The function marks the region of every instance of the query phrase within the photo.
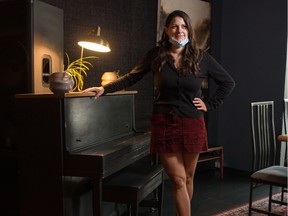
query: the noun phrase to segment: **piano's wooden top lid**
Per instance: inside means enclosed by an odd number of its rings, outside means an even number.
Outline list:
[[[68,93],[61,94],[47,93],[34,93],[16,94],[15,97],[18,98],[35,98],[39,97],[44,98],[63,98],[80,97],[94,97],[95,95],[95,93],[89,92],[90,93],[75,92],[72,92]],[[139,92],[135,91],[131,91],[121,90],[123,91],[118,91],[114,93],[109,93],[104,96],[119,95],[132,94],[136,94]]]

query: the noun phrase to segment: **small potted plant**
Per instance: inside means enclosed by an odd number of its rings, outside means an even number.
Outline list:
[[[84,83],[84,76],[87,76],[87,72],[90,68],[88,67],[93,67],[92,63],[89,62],[89,59],[98,58],[94,56],[83,57],[71,62],[69,57],[67,53],[65,53],[67,58],[67,67],[64,71],[58,72],[53,72],[49,77],[49,87],[52,92],[58,94],[66,93],[76,91],[82,91]]]
[[[91,56],[80,58],[76,60],[71,62],[68,54],[66,52],[67,62],[67,67],[64,71],[68,73],[72,76],[74,82],[74,86],[72,90],[73,91],[82,91],[84,83],[84,76],[87,76],[87,72],[90,68],[88,67],[93,67],[92,63],[88,61],[90,60],[88,59],[94,59],[98,57],[94,56]]]

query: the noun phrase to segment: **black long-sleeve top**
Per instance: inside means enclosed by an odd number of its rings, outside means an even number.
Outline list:
[[[104,86],[104,92],[109,93],[124,89],[131,86],[143,78],[147,73],[152,72],[154,76],[154,93],[153,112],[157,113],[177,115],[184,117],[196,118],[203,117],[203,111],[198,111],[192,102],[195,97],[201,97],[202,92],[201,87],[202,82],[206,79],[211,78],[214,80],[218,87],[214,93],[208,98],[203,99],[208,111],[209,110],[215,109],[221,105],[226,97],[231,93],[235,85],[235,83],[233,79],[221,65],[210,55],[204,51],[200,64],[200,73],[196,76],[192,73],[188,75],[183,75],[178,72],[173,63],[173,58],[168,58],[161,71],[162,72],[153,72],[152,63],[158,53],[158,49],[154,48],[146,54],[139,64],[132,69],[131,72],[119,78],[116,82],[110,83]]]

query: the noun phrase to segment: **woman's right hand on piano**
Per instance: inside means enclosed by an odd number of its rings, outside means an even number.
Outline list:
[[[87,92],[94,92],[95,94],[95,99],[102,95],[104,93],[104,89],[101,85],[101,87],[91,87],[86,89],[81,92],[85,92],[83,93]]]

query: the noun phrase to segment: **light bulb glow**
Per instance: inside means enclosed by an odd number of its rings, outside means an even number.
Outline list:
[[[110,46],[105,46],[101,44],[89,42],[81,41],[79,41],[78,44],[82,47],[86,49],[93,50],[91,51],[104,52],[109,52],[112,50],[108,47]]]

